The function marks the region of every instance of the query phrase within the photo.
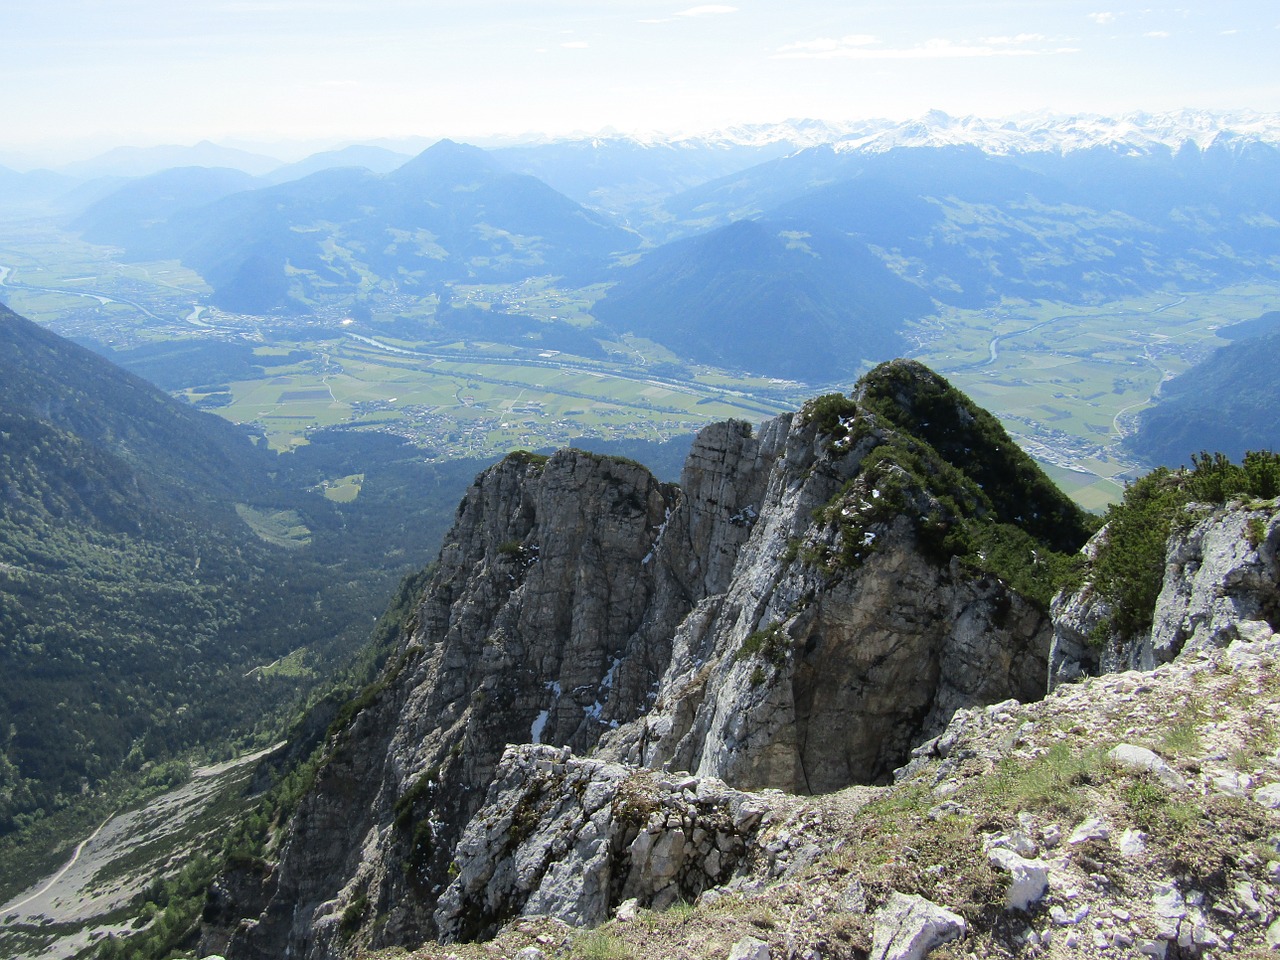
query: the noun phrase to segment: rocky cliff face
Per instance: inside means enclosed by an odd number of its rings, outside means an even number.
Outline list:
[[[596,925],[615,956],[918,958],[957,938],[969,956],[1206,958],[1226,954],[1256,956],[1280,949],[1280,638],[1275,636],[1280,508],[1275,500],[1191,506],[1166,545],[1164,577],[1149,631],[1126,641],[1087,642],[1110,613],[1090,583],[1056,599],[1055,653],[1062,657],[1064,636],[1095,656],[1087,666],[1103,675],[1074,678],[1037,703],[1004,702],[956,711],[944,732],[915,748],[890,787],[841,790],[811,799],[775,793],[741,794],[712,779],[654,774],[643,767],[585,762],[569,776],[594,778],[588,793],[613,798],[613,805],[568,803],[560,780],[574,764],[514,746],[503,764],[519,774],[499,781],[457,849],[460,874],[440,901],[445,915],[499,898],[512,912]],[[414,955],[422,960],[500,955],[576,957],[581,935],[543,920],[509,922],[485,954],[425,946]],[[504,826],[521,810],[535,827],[514,833]],[[665,911],[677,897],[695,902],[693,911]],[[711,816],[717,805],[752,817]],[[446,940],[460,928],[441,923]],[[732,878],[716,875],[731,862]],[[1095,559],[1101,538],[1085,552]]]
[[[991,420],[919,365],[897,362],[866,378],[853,398],[829,397],[753,431],[742,422],[710,426],[696,440],[678,488],[659,484],[639,465],[569,450],[546,459],[516,454],[476,478],[393,662],[328,744],[326,760],[291,822],[277,862],[252,896],[226,886],[220,916],[245,919],[210,936],[231,958],[336,958],[362,947],[491,933],[512,914],[553,904],[567,916],[591,922],[623,897],[658,906],[720,882],[751,854],[754,824],[741,816],[743,788],[818,793],[888,779],[916,743],[940,732],[957,708],[1042,694],[1051,632],[1044,609],[994,574],[974,536],[1012,551],[1003,522],[1015,512],[1042,517],[1071,510],[1038,487],[1015,503],[965,475],[966,458],[999,476],[1021,475],[1026,461]],[[684,788],[646,790],[618,763],[691,772]],[[905,426],[924,408],[946,431],[955,451],[946,456]],[[544,875],[562,847],[590,864],[572,889]],[[557,790],[525,791],[524,764],[561,763]],[[597,756],[588,766],[536,752],[539,744]],[[1015,539],[1029,569],[1048,545]],[[673,797],[654,808],[627,799],[664,790]],[[534,753],[503,756],[508,744],[535,744]]]
[[[365,918],[380,917],[377,936],[386,941],[422,940],[434,932],[431,912],[452,860],[452,846],[479,805],[508,742],[552,742],[585,752],[609,725],[637,717],[665,663],[666,638],[684,603],[645,561],[679,496],[637,465],[572,451],[548,459],[515,454],[480,476],[468,491],[397,655],[347,726],[336,732],[315,784],[295,814],[277,866],[261,891],[262,902],[227,911],[257,918],[231,932],[227,953],[242,957],[339,956]]]
[[[640,719],[604,736],[601,754],[650,767],[665,766],[723,778],[745,788],[773,787],[793,792],[825,792],[855,783],[886,779],[910,746],[939,729],[958,707],[1015,696],[1035,697],[1042,688],[1050,626],[1042,611],[992,577],[973,574],[951,559],[942,561],[921,543],[919,517],[930,510],[925,490],[909,490],[910,503],[883,511],[876,502],[890,495],[860,468],[882,437],[872,433],[848,449],[826,449],[831,438],[811,424],[786,418],[765,425],[755,457],[773,463],[761,496],[741,522],[752,529],[722,590],[715,582],[675,633],[671,657],[652,708]],[[813,520],[815,511],[835,518]]]
[[[1280,641],[1240,638],[1223,649],[1199,648],[1149,671],[1124,671],[1067,684],[1036,703],[1005,702],[959,711],[942,735],[920,746],[889,787],[857,787],[809,798],[776,793],[738,794],[715,782],[590,761],[568,761],[544,747],[513,747],[485,806],[458,847],[460,874],[440,902],[445,913],[498,896],[524,908],[489,944],[426,944],[412,951],[413,960],[569,960],[582,956],[815,960],[869,956],[878,960],[917,960],[953,940],[948,956],[1073,958],[1270,956],[1280,945],[1280,708],[1276,693]],[[608,892],[645,890],[636,880],[657,875],[679,888],[693,905],[673,910],[660,898],[652,911],[627,898],[605,915]],[[691,896],[723,862],[712,857],[724,838],[736,853],[732,880]],[[585,933],[563,920],[603,920],[599,929]],[[561,785],[586,782],[582,800]],[[733,810],[751,817],[735,833]],[[511,834],[512,810],[527,828]],[[606,792],[623,799],[597,809]]]
[[[1107,629],[1110,607],[1091,581],[1055,599],[1053,606],[1054,631],[1050,670],[1050,688],[1088,675],[1134,669],[1150,670],[1185,653],[1226,647],[1237,639],[1267,639],[1280,621],[1280,518],[1273,502],[1250,505],[1239,502],[1217,508],[1195,503],[1185,508],[1183,522],[1176,526],[1167,546],[1164,577],[1152,617],[1152,627],[1135,636],[1115,636]],[[1086,548],[1086,554],[1094,556],[1108,534],[1104,528]]]

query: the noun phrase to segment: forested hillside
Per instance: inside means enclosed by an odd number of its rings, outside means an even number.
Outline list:
[[[278,458],[227,422],[173,400],[140,379],[0,307],[0,710],[9,721],[0,732],[0,834],[60,807],[120,769],[136,771],[196,744],[210,745],[247,734],[255,722],[298,696],[326,667],[359,646],[394,580],[430,556],[476,464],[426,465],[398,439],[333,433],[300,455]],[[314,492],[325,480],[360,472],[360,495],[352,503],[335,503]]]
[[[1280,431],[1274,414],[1280,401],[1280,385],[1273,374],[1280,354],[1280,332],[1275,331],[1275,321],[1280,314],[1270,313],[1258,319],[1235,325],[1245,336],[1217,350],[1204,361],[1161,385],[1158,402],[1140,414],[1138,431],[1126,441],[1131,450],[1157,465],[1176,466],[1188,464],[1193,456],[1203,451],[1219,451],[1238,459],[1251,449],[1280,449]],[[1221,336],[1232,337],[1232,328],[1225,329]]]

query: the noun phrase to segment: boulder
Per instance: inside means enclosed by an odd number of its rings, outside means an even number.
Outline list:
[[[1048,887],[1049,866],[1044,861],[1027,859],[1010,849],[997,846],[988,852],[989,863],[1010,875],[1011,881],[1006,894],[1006,907],[1011,910],[1026,911],[1042,898]]]
[[[728,960],[771,960],[772,952],[768,944],[757,939],[748,937],[735,943],[728,954]]]
[[[883,906],[873,914],[873,940],[869,960],[920,960],[936,947],[963,937],[966,931],[965,920],[956,914],[919,896],[902,894],[894,890]]]
[[[1129,744],[1120,744],[1108,752],[1108,756],[1118,767],[1133,772],[1148,773],[1170,790],[1184,792],[1189,789],[1186,780],[1165,761],[1149,749]]]

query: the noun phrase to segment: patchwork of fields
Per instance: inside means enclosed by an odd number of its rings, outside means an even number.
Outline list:
[[[758,421],[819,393],[848,389],[852,384],[804,384],[690,365],[652,342],[629,338],[603,342],[604,357],[581,357],[530,343],[432,339],[434,302],[386,302],[363,322],[334,306],[304,318],[222,314],[201,304],[208,290],[199,276],[173,262],[121,264],[109,249],[76,242],[45,225],[7,226],[0,241],[0,295],[17,311],[65,335],[115,350],[182,340],[250,344],[264,375],[191,385],[175,392],[236,422],[250,424],[277,450],[296,448],[314,430],[337,426],[393,432],[420,444],[429,458],[495,457],[510,449],[552,447],[584,438],[666,440],[728,417]],[[1144,470],[1119,445],[1163,381],[1185,370],[1223,342],[1214,335],[1219,327],[1280,308],[1280,285],[1257,284],[1201,293],[1170,293],[1085,306],[1045,301],[1011,301],[989,310],[947,310],[910,327],[916,356],[999,416],[1016,439],[1084,506],[1098,510],[1117,498],[1126,479]],[[513,284],[454,288],[451,302],[485,310],[519,310],[523,316],[585,328],[592,324],[590,309],[603,289],[559,290],[545,277]]]

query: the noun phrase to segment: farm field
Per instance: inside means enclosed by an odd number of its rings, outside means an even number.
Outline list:
[[[921,345],[914,356],[940,372],[981,405],[996,413],[1016,440],[1041,462],[1063,489],[1089,509],[1097,509],[1118,498],[1125,481],[1146,470],[1119,445],[1164,381],[1186,370],[1225,342],[1214,335],[1218,328],[1280,308],[1280,285],[1261,284],[1200,293],[1173,293],[1086,306],[1049,302],[1010,302],[995,310],[956,311],[927,320],[914,331]]]
[[[399,345],[394,353],[364,341],[342,337],[296,344],[319,359],[271,369],[272,377],[226,384],[233,400],[216,411],[234,421],[256,425],[275,449],[286,450],[304,442],[311,429],[342,425],[381,429],[408,437],[444,457],[495,455],[519,447],[560,445],[581,437],[667,439],[729,417],[757,420],[794,406],[790,398],[749,394],[723,376],[708,384],[651,379],[640,369],[607,369],[567,355],[551,361],[517,357],[489,357],[477,352],[451,357],[447,353],[413,354]],[[188,389],[185,394],[195,402],[206,395]]]

